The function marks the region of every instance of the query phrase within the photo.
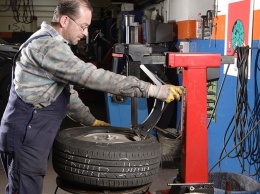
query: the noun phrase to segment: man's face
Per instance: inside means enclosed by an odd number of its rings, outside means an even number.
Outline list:
[[[65,35],[70,44],[75,45],[83,38],[88,35],[88,28],[91,23],[92,15],[91,11],[88,9],[84,7],[81,7],[79,13],[80,17],[79,17],[75,19],[68,17],[69,21],[69,24]]]

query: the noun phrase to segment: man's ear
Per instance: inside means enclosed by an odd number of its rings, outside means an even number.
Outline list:
[[[61,28],[62,27],[64,27],[68,25],[69,20],[68,16],[65,15],[61,16],[60,21]]]

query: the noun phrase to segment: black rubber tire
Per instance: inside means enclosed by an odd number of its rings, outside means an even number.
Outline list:
[[[136,136],[130,129],[115,127],[76,127],[63,130],[59,132],[54,142],[53,149],[53,167],[58,176],[69,181],[86,185],[92,187],[115,189],[121,189],[137,187],[151,183],[158,172],[160,166],[161,154],[160,144],[155,137],[149,134],[145,140],[139,141],[133,141],[121,143],[103,143],[99,142],[85,141],[79,138],[89,134],[98,133],[111,133],[122,134],[130,137]]]

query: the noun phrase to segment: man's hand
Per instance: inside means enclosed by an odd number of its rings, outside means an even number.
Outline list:
[[[165,100],[165,102],[169,103],[170,102],[174,100],[180,100],[180,98],[182,94],[183,93],[185,88],[181,86],[168,85],[166,86],[169,86],[170,90],[170,92],[168,96]]]
[[[95,122],[91,125],[94,126],[111,126],[111,124],[105,122],[100,120],[95,120]]]
[[[167,84],[165,85],[158,86],[152,85],[150,86],[149,91],[149,97],[153,97],[160,100],[164,101],[168,103],[174,100],[180,100],[180,98],[185,89],[183,86],[176,86]]]

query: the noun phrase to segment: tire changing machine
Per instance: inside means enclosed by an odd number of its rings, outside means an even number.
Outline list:
[[[221,56],[220,54],[208,53],[181,53],[165,52],[161,54],[153,54],[155,48],[145,45],[133,43],[131,44],[115,44],[113,53],[114,61],[114,68],[117,66],[117,58],[127,55],[131,60],[140,64],[139,68],[141,68],[152,81],[157,85],[161,85],[160,81],[155,75],[145,68],[144,64],[166,65],[169,68],[182,68],[182,85],[186,87],[186,91],[182,98],[182,125],[181,123],[182,143],[181,170],[179,175],[172,183],[168,183],[168,186],[172,186],[170,190],[157,191],[156,194],[178,194],[193,193],[214,194],[213,183],[209,183],[208,176],[208,142],[207,119],[207,93],[206,89],[207,75],[207,68],[219,68],[221,63],[231,64],[235,62],[233,56]],[[162,101],[156,100],[153,108],[151,112],[143,123],[139,125],[138,122],[138,98],[131,98],[131,128],[139,137],[144,138],[143,132],[149,133],[150,130],[155,127],[163,112],[167,106]],[[138,190],[125,191],[126,194],[152,194],[144,188],[135,188]],[[57,185],[62,188],[61,184]],[[74,193],[78,193],[74,189]],[[112,194],[114,192],[107,192]],[[87,192],[81,192],[82,193],[89,193]],[[141,192],[145,190],[147,192]]]
[[[207,117],[207,68],[219,68],[221,63],[230,64],[234,63],[234,59],[233,56],[221,56],[220,54],[210,53],[185,53],[163,52],[159,53],[153,50],[156,48],[145,45],[132,43],[134,44],[116,44],[114,48],[114,66],[116,68],[117,58],[125,55],[133,61],[141,63],[140,67],[156,85],[160,85],[156,76],[143,66],[146,64],[165,65],[169,68],[180,68],[182,73],[182,84],[186,89],[186,91],[182,98],[182,110],[181,121],[182,144],[181,169],[179,176],[173,182],[168,184],[172,188],[169,190],[159,191],[155,193],[170,194],[201,193],[208,194],[214,194],[213,183],[209,183],[208,172],[208,140]],[[138,109],[137,100],[133,98],[131,103],[132,129],[139,137],[143,128],[147,133],[156,125],[166,106],[163,104],[161,108],[156,105],[154,105],[152,112],[143,123],[139,126],[137,121]]]
[[[172,187],[170,190],[160,191],[156,193],[173,194],[198,193],[213,194],[214,192],[213,183],[209,183],[208,174],[208,142],[207,119],[207,90],[206,86],[207,78],[207,68],[219,68],[221,63],[233,63],[233,57],[225,56],[221,56],[220,54],[208,53],[176,53],[170,52],[159,55],[152,55],[152,48],[139,44],[120,44],[115,46],[115,51],[117,54],[113,56],[119,56],[118,54],[124,54],[141,63],[140,67],[153,82],[156,83],[156,75],[153,75],[150,71],[145,68],[144,64],[155,64],[159,65],[166,64],[168,68],[181,68],[182,76],[182,84],[186,89],[186,91],[182,98],[182,120],[181,124],[182,142],[181,171],[178,177],[173,182],[167,185]],[[156,105],[154,106],[152,116],[153,120],[149,114],[147,121],[138,126],[136,119],[137,117],[136,109],[136,103],[132,103],[132,119],[132,129],[140,136],[140,130],[148,131],[155,126],[159,119],[165,109],[165,106],[160,108]]]
[[[182,146],[181,167],[181,171],[177,178],[173,182],[168,184],[172,188],[169,190],[159,191],[155,193],[170,194],[198,193],[213,194],[214,192],[213,183],[209,183],[208,174],[208,142],[207,119],[207,90],[206,86],[207,78],[207,68],[219,68],[221,63],[233,63],[232,58],[227,57],[223,57],[219,54],[205,53],[177,53],[169,52],[165,54],[157,55],[153,55],[151,50],[149,54],[145,52],[152,48],[138,44],[120,44],[115,46],[116,57],[119,54],[129,55],[133,59],[141,62],[140,68],[156,83],[156,75],[148,75],[152,73],[145,69],[144,64],[167,64],[167,68],[181,68],[182,76],[182,84],[186,89],[186,91],[182,98],[182,132]],[[139,135],[138,130],[144,129],[149,132],[150,128],[155,126],[165,108],[161,108],[158,112],[158,106],[153,109],[157,109],[157,113],[153,113],[153,118],[149,123],[147,121],[140,125],[136,124],[136,120],[132,120],[132,129]],[[137,115],[135,106],[133,108],[132,117],[136,119]],[[139,53],[136,56],[135,53]]]

